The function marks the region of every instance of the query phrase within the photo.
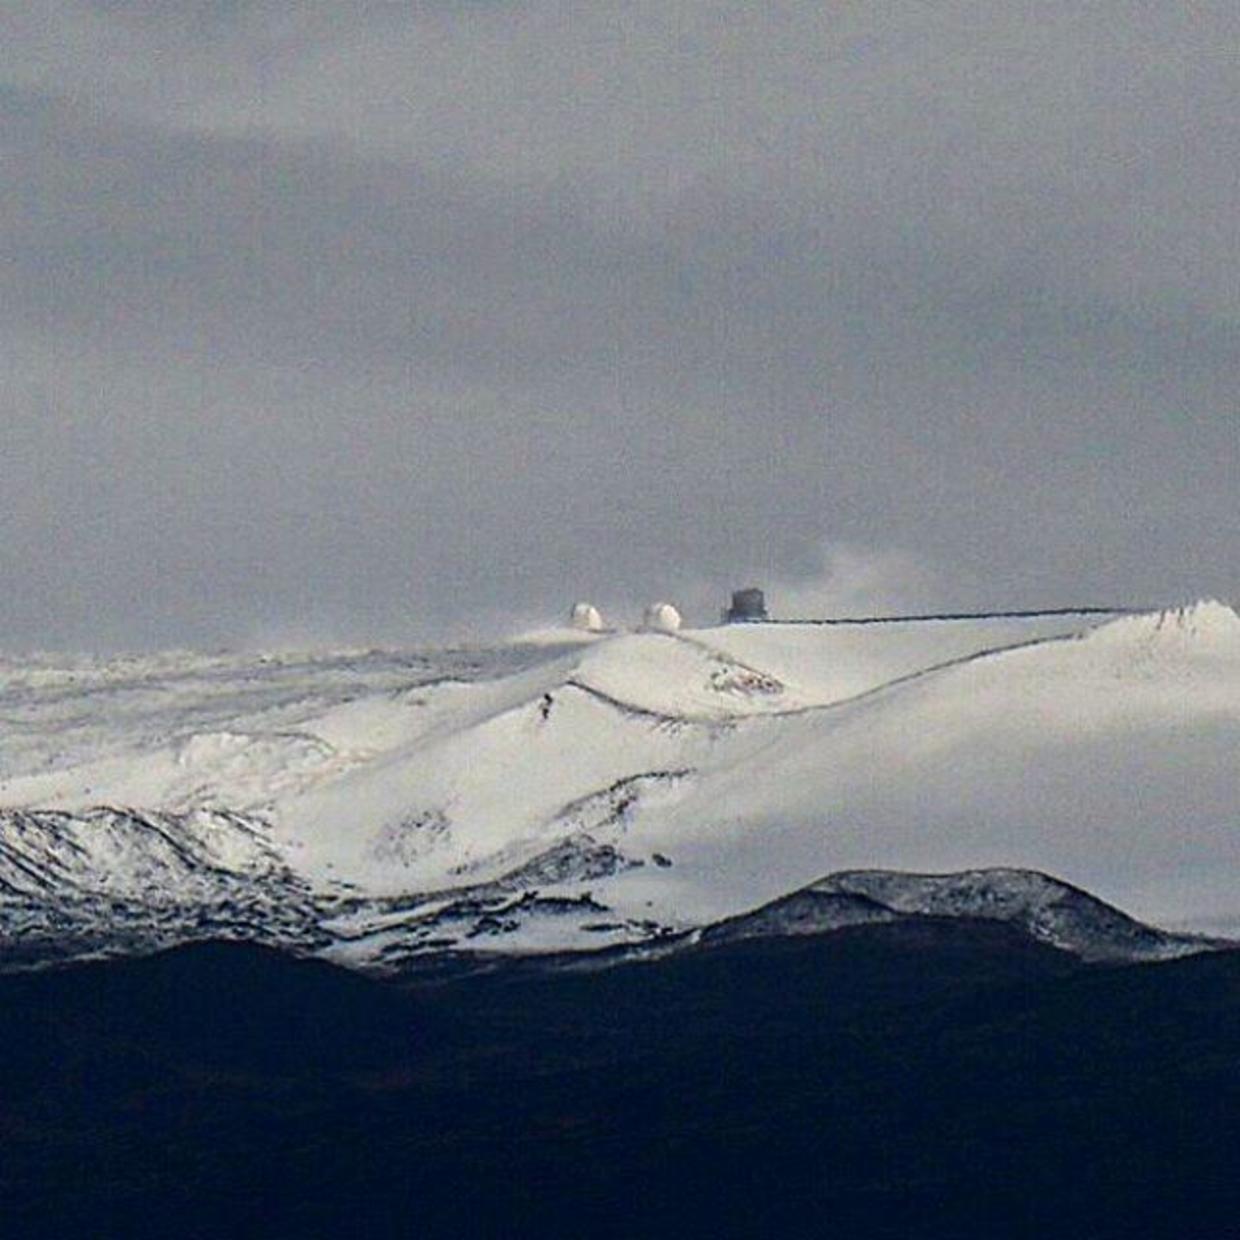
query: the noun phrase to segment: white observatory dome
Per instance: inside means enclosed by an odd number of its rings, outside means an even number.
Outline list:
[[[671,633],[679,630],[682,623],[682,618],[676,607],[666,602],[658,602],[650,605],[645,611],[643,627],[648,630]]]
[[[577,602],[571,609],[569,621],[572,628],[582,631],[593,632],[603,631],[604,626],[601,614],[597,607],[587,602]]]

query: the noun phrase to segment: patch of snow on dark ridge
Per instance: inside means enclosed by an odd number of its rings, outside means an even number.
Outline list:
[[[1216,941],[1188,935],[1176,934],[1143,924],[1077,887],[1037,871],[1009,868],[991,868],[935,875],[905,873],[883,870],[856,870],[830,875],[788,899],[805,897],[865,899],[890,912],[895,917],[942,917],[996,920],[1016,925],[1036,939],[1092,961],[1166,959],[1216,947]],[[754,913],[771,916],[770,908]]]
[[[820,890],[811,887],[779,899],[753,912],[720,922],[706,928],[697,937],[697,941],[707,944],[723,943],[753,938],[817,935],[852,926],[890,922],[902,919],[902,914],[865,895]]]

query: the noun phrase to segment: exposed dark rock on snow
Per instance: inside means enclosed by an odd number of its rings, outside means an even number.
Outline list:
[[[0,811],[0,969],[82,957],[142,953],[198,939],[245,939],[312,950],[324,947],[331,938],[320,926],[321,912],[306,883],[290,872],[268,840],[263,822],[223,811],[141,813],[101,806],[75,815],[53,811]]]

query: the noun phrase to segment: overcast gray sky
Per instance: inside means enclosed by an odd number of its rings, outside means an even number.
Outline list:
[[[778,610],[1174,601],[1240,594],[1240,10],[1233,0],[929,0],[553,3],[548,0],[46,0],[3,6],[0,32],[0,647],[130,648],[319,640],[426,642],[553,618],[576,597],[593,597],[622,617],[659,595],[708,620],[731,584],[766,583]]]

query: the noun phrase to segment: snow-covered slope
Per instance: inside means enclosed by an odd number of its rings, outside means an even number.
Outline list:
[[[271,933],[361,964],[398,964],[410,955],[449,946],[506,951],[558,950],[638,941],[743,914],[841,869],[957,871],[999,866],[1051,872],[1151,920],[1240,927],[1240,770],[1240,616],[1221,604],[1115,619],[1086,615],[821,626],[749,625],[674,633],[544,635],[490,649],[251,656],[173,654],[114,661],[0,660],[0,925],[32,955],[70,939],[105,947],[117,913],[139,938],[144,908],[160,940],[211,933],[218,916],[231,934]]]

